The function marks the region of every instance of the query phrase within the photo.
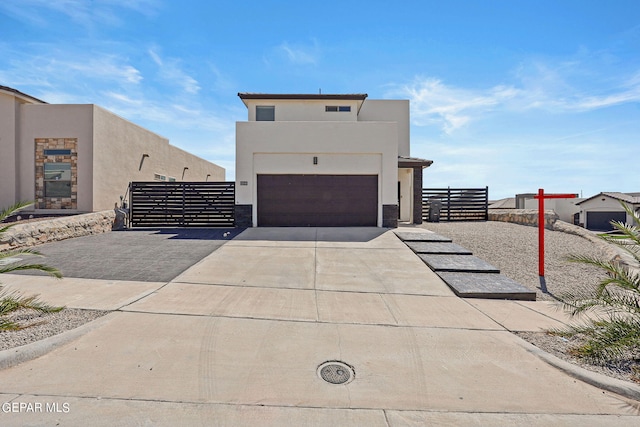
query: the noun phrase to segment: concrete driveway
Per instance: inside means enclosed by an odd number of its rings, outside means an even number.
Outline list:
[[[110,306],[120,308],[87,334],[36,359],[0,371],[0,400],[5,403],[50,405],[60,411],[0,411],[0,425],[230,425],[358,425],[375,426],[434,425],[640,425],[637,403],[577,380],[539,359],[511,330],[536,330],[567,321],[545,303],[460,299],[391,232],[376,228],[257,228],[244,231],[169,282],[131,282],[125,287],[109,281],[85,281],[94,301],[103,291]],[[53,303],[83,292],[81,283],[57,292],[57,284],[43,279],[39,292]],[[335,378],[347,371],[348,384],[333,384],[322,379],[317,367],[326,362],[343,362]],[[9,276],[3,282],[19,287],[26,276]]]

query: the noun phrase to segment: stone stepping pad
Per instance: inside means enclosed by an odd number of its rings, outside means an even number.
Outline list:
[[[490,273],[472,273],[450,272],[436,272],[453,291],[458,297],[473,298],[498,299],[521,300],[536,301],[536,292],[525,287],[513,280],[500,274]]]
[[[417,241],[420,242],[452,242],[452,239],[433,233],[413,232],[393,231],[402,241],[407,242]]]
[[[417,254],[442,254],[465,255],[472,255],[472,252],[461,246],[453,243],[445,242],[422,242],[408,241],[404,243]]]
[[[454,255],[432,254],[417,254],[434,272],[457,272],[480,273],[500,273],[499,269],[498,269],[480,258],[470,255]]]

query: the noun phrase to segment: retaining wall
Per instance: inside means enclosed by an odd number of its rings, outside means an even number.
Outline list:
[[[116,217],[116,212],[112,210],[98,212],[71,216],[40,221],[17,224],[11,228],[0,237],[0,251],[5,250],[33,246],[44,243],[89,235],[98,234],[111,231],[114,225]]]
[[[539,211],[531,209],[490,209],[488,212],[488,219],[491,221],[498,221],[507,222],[530,226],[538,226]],[[557,214],[552,210],[546,210],[544,215],[545,217],[545,229],[553,230],[554,225],[559,218]]]

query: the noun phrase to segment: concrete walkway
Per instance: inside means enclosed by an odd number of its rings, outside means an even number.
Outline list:
[[[5,404],[0,414],[0,425],[275,425],[350,425],[383,426],[426,425],[640,425],[637,403],[573,378],[537,357],[533,349],[509,331],[542,329],[562,325],[568,319],[547,302],[476,300],[461,300],[391,231],[375,228],[348,229],[316,228],[248,229],[169,282],[123,282],[106,280],[52,279],[13,275],[1,278],[8,285],[40,293],[47,302],[75,307],[119,309],[84,335],[36,359],[0,371],[0,401]],[[341,361],[353,368],[355,377],[347,384],[331,384],[320,378],[317,367],[326,361]],[[41,404],[41,411],[27,412],[29,405]]]

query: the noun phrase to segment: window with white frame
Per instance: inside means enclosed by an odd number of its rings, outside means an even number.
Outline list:
[[[325,111],[328,112],[350,112],[351,110],[351,106],[325,106]]]

